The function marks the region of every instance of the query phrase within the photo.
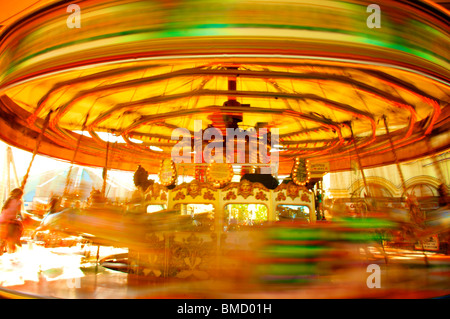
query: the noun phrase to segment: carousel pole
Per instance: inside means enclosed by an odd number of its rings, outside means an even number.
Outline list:
[[[12,150],[10,146],[7,147],[8,163],[8,168],[12,167],[14,175],[14,177],[15,185],[18,187],[20,185],[16,169],[15,162],[13,157]]]
[[[5,171],[3,172],[4,176],[6,175],[6,179],[5,186],[2,190],[2,203],[8,198],[11,191],[11,167],[12,165],[14,176],[14,183],[15,187],[19,187],[20,184],[18,178],[14,161],[11,147],[7,145],[6,152],[6,159],[5,164],[3,169],[7,171],[5,175]]]
[[[23,178],[22,183],[20,187],[23,191],[26,184],[29,174],[32,165],[35,157],[39,148],[42,138],[48,126],[51,115],[53,111],[51,110],[47,115],[44,121],[44,123],[40,133],[37,139],[34,151],[33,152],[32,158],[28,167],[26,173]]]
[[[398,159],[390,133],[387,123],[387,119],[385,115],[383,115],[383,119],[385,127],[387,133],[391,148],[399,175],[401,180],[401,184],[403,191],[403,193],[406,197],[406,187],[403,173],[402,172]]]
[[[437,177],[441,183],[445,184],[445,178],[440,165],[437,159],[436,158],[436,153],[433,153],[432,150],[430,138],[430,135],[428,135],[426,139],[426,143],[427,145],[428,151],[431,155],[432,152],[431,158],[436,171]]]
[[[364,186],[367,192],[368,197],[371,197],[369,187],[368,189],[366,179],[359,155],[359,153],[356,146],[356,142],[354,136],[354,135],[351,124],[350,122],[348,126],[349,126],[353,143],[359,167],[362,175]]]
[[[2,178],[0,187],[1,187],[1,203],[3,206],[3,204],[9,196],[10,190],[10,180],[8,172],[10,168],[7,149],[5,149],[5,159],[2,172]]]
[[[6,183],[5,178],[6,174],[5,174],[7,167],[7,158],[5,158],[5,161],[3,167],[2,174],[2,178],[0,186],[1,190],[1,202],[2,206],[3,204],[6,199],[8,195],[6,192],[7,191],[6,187],[7,181]]]
[[[445,206],[449,201],[448,190],[446,184],[445,176],[444,175],[439,162],[436,157],[437,157],[436,153],[434,152],[433,151],[431,145],[430,137],[429,134],[426,138],[426,142],[428,150],[429,153],[432,154],[431,157],[433,164],[434,167],[436,171],[437,177],[440,182],[440,185],[438,186],[439,198],[438,202],[439,206]]]
[[[10,160],[9,153],[7,151],[6,169],[7,167],[6,176],[7,174],[6,181],[7,179],[6,188],[6,194],[10,194],[11,190],[11,185],[10,168]]]
[[[108,163],[109,147],[110,143],[108,139],[107,144],[105,161],[105,164],[103,169],[102,178],[103,176],[103,181],[101,193],[104,199],[105,197],[106,186],[107,176]]]
[[[109,156],[109,162],[113,163],[114,157],[114,151],[117,146],[117,141],[111,146],[110,146],[111,148],[109,152],[112,153]],[[107,179],[105,182],[105,199],[109,193],[109,191],[111,190],[111,186],[110,184],[107,192],[106,189]],[[108,161],[107,162],[108,164]]]
[[[96,261],[95,274],[99,273],[98,272],[99,259],[100,255],[100,245],[97,245]]]
[[[387,123],[387,120],[385,115],[383,115],[383,119],[386,131],[390,144],[391,148],[399,175],[400,175],[403,192],[404,196],[407,196],[406,191],[406,186],[404,181],[404,177],[401,170],[397,155],[396,154],[394,146],[389,130]],[[410,207],[410,217],[415,224],[416,222],[416,217],[420,210],[418,206],[414,205],[414,203],[412,203]],[[424,255],[426,265],[428,266],[428,263],[426,255],[424,251],[423,242],[417,239],[415,241],[419,241],[422,247],[422,252]]]
[[[82,127],[82,135],[81,133],[78,139],[74,153],[74,154],[71,161],[71,165],[68,172],[66,180],[65,189],[64,187],[63,197],[65,197],[68,193],[69,189],[70,177],[72,172],[73,166],[76,156],[78,152],[81,141],[81,139],[83,135],[89,115],[89,112],[86,116],[85,120]]]

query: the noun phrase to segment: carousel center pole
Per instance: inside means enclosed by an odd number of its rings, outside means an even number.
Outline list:
[[[22,183],[20,187],[23,191],[26,184],[29,174],[32,164],[39,148],[43,135],[47,128],[49,123],[50,117],[53,111],[51,110],[47,115],[44,122],[43,126],[39,135],[36,142],[35,148],[33,152],[32,158],[29,165],[27,169],[27,171],[23,178]]]

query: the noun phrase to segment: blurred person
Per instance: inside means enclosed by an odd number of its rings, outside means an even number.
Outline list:
[[[325,198],[327,199],[324,199],[323,208],[324,208],[323,219],[321,220],[329,220],[331,219],[330,210],[331,210],[333,205],[334,199],[329,198]]]
[[[106,200],[100,190],[93,189],[90,194],[90,195],[88,199],[88,206],[91,207],[97,207],[102,205],[106,203]]]
[[[35,236],[39,231],[43,230],[45,224],[48,217],[54,214],[61,212],[63,208],[62,205],[62,198],[59,196],[55,195],[51,196],[48,206],[50,206],[49,207],[47,212],[42,219],[39,226],[35,229],[31,235],[31,238],[35,238]]]
[[[420,227],[422,226],[424,220],[422,211],[421,211],[419,203],[414,193],[412,193],[407,196],[406,202],[409,209],[410,210],[411,222]]]
[[[316,216],[317,220],[321,220],[322,218],[322,202],[323,196],[321,192],[321,190],[317,190],[315,197],[315,204]]]
[[[57,196],[53,196],[50,200],[49,205],[49,210],[47,215],[50,214],[52,214],[61,211],[62,207],[61,204],[62,200],[61,197]]]
[[[366,217],[367,215],[368,207],[366,202],[364,201],[357,203],[357,208],[358,212],[361,217]]]
[[[77,210],[81,210],[81,202],[82,201],[79,200],[75,201],[74,205],[74,209]]]
[[[1,229],[0,234],[0,239],[2,242],[0,249],[0,254],[3,254],[5,246],[6,245],[8,249],[8,252],[12,253],[16,251],[16,245],[20,247],[21,245],[20,241],[23,231],[23,225],[21,220],[23,219],[21,209],[23,204],[22,200],[23,192],[21,188],[14,188],[10,193],[8,198],[3,205],[0,217],[0,227]]]
[[[369,194],[365,193],[364,194],[364,199],[366,210],[377,210],[378,208],[378,201],[374,198],[372,198]]]
[[[450,199],[448,194],[446,185],[442,183],[443,184],[440,184],[438,188],[439,198],[438,202],[440,207],[442,207],[447,205],[450,203]]]
[[[63,209],[67,209],[72,207],[72,203],[71,199],[67,198],[64,198],[64,201],[62,201],[63,203],[62,205]]]
[[[47,213],[42,220],[42,222],[49,216],[55,213],[57,213],[61,211],[63,207],[61,206],[62,200],[63,199],[59,196],[52,196],[49,202],[49,209]]]

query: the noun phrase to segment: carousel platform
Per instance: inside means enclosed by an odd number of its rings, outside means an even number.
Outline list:
[[[355,267],[339,271],[327,280],[317,281],[307,284],[273,284],[228,280],[147,280],[130,275],[120,267],[126,269],[126,264],[118,258],[114,266],[108,256],[125,256],[126,252],[122,249],[92,246],[54,247],[45,247],[32,243],[26,243],[16,253],[0,255],[0,297],[10,299],[178,299],[323,299],[380,298],[441,298],[450,296],[450,256],[426,252],[427,266],[423,252],[387,249],[388,265],[385,264],[384,258],[375,251],[368,263],[378,263],[381,269],[381,289],[369,289],[366,284],[367,272],[365,267]],[[102,260],[110,260],[107,262],[96,262]]]

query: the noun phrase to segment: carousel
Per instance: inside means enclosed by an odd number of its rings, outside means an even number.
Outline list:
[[[371,260],[387,260],[385,232],[395,229],[414,229],[414,242],[435,234],[448,241],[448,204],[418,230],[411,212],[398,218],[372,204],[369,187],[361,199],[367,206],[351,218],[336,213],[335,218],[350,224],[335,224],[325,219],[323,177],[326,173],[349,171],[356,162],[366,187],[364,169],[394,164],[406,191],[400,164],[424,157],[432,158],[449,150],[450,80],[448,10],[433,1],[408,2],[378,1],[378,8],[372,8],[370,1],[328,1],[326,6],[308,1],[241,1],[232,3],[206,0],[191,2],[120,0],[110,2],[87,0],[69,6],[65,1],[44,0],[31,4],[19,0],[24,9],[5,18],[0,27],[0,138],[10,145],[34,154],[20,187],[24,189],[36,154],[103,170],[104,184],[92,193],[87,207],[69,207],[46,217],[29,240],[46,241],[38,232],[59,232],[97,248],[97,264],[121,270],[129,283],[145,281],[180,283],[229,279],[221,294],[210,286],[200,292],[189,290],[193,296],[260,297],[263,285],[286,285],[276,291],[292,291],[294,286],[311,282],[320,274],[320,285],[327,285],[333,269],[343,269],[357,258],[344,252],[344,243],[381,242]],[[114,204],[105,192],[108,173],[114,170],[134,172],[135,193],[125,202]],[[388,295],[392,292],[368,290],[356,283],[352,293],[339,291],[343,297]],[[126,253],[98,259],[101,245],[126,249]],[[69,172],[62,197],[72,193]],[[299,292],[272,296],[302,297],[304,292]],[[442,182],[445,174],[435,160]],[[129,293],[124,298],[143,296]],[[239,290],[239,282],[248,286]],[[147,290],[144,296],[156,296]],[[369,231],[376,235],[363,237]]]

